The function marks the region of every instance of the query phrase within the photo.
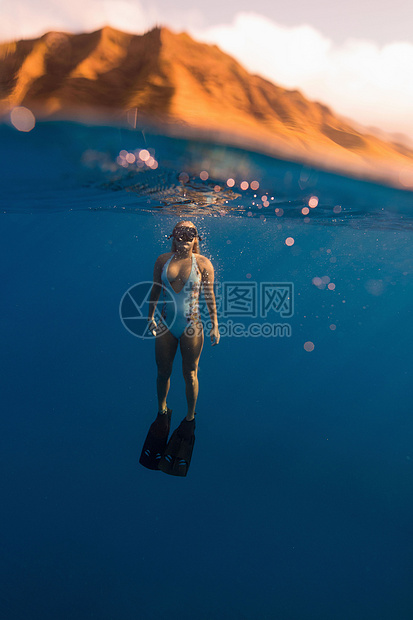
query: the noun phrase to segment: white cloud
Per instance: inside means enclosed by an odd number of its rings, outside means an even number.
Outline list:
[[[231,25],[222,25],[203,30],[193,31],[195,37],[211,43],[215,43],[225,51],[236,57],[249,71],[270,77],[277,76],[278,81],[289,87],[293,88],[310,76],[316,77],[324,68],[331,42],[322,36],[310,26],[304,25],[292,28],[279,25],[262,16],[248,13],[239,13]]]
[[[222,49],[235,57],[250,71],[261,75],[287,88],[299,88],[308,98],[328,104],[337,112],[366,125],[374,125],[388,131],[404,132],[413,136],[413,80],[409,79],[413,62],[413,45],[409,43],[394,43],[381,47],[369,41],[349,40],[339,47],[309,25],[286,27],[256,13],[239,13],[229,25],[221,25],[206,29],[192,29],[192,34],[199,40],[217,44]]]
[[[35,3],[31,0],[0,0],[2,16],[0,23],[0,40],[5,40],[36,37],[41,35],[50,30],[60,30],[72,32],[91,31],[108,24],[125,32],[141,33],[156,24],[162,21],[160,13],[153,6],[143,9],[140,3],[136,0],[67,0],[63,2],[59,0],[41,0]]]
[[[156,11],[150,7],[142,9],[139,3],[135,0],[103,0],[102,4],[103,12],[105,16],[105,23],[123,31],[135,33],[142,33],[151,27],[156,24],[158,15]]]
[[[0,41],[37,37],[50,30],[60,30],[68,32],[77,32],[92,31],[105,25],[109,25],[122,31],[140,34],[157,25],[166,25],[179,31],[195,27],[201,28],[204,23],[203,13],[195,6],[190,9],[182,10],[172,5],[169,13],[161,12],[157,7],[156,0],[145,3],[141,0],[36,0],[0,0],[1,13],[0,28]]]

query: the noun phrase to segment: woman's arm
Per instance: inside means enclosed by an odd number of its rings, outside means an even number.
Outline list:
[[[212,328],[210,332],[211,343],[213,347],[219,343],[220,338],[217,315],[216,302],[213,285],[214,285],[214,270],[211,262],[205,257],[203,257],[202,274],[202,283],[206,302],[209,314],[212,324]]]
[[[161,277],[163,266],[165,262],[165,254],[158,257],[155,263],[153,275],[153,284],[150,293],[149,303],[148,318],[149,328],[151,332],[155,335],[156,325],[154,318],[155,311],[160,295],[162,288],[162,282]]]

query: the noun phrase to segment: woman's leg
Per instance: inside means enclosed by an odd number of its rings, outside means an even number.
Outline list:
[[[194,419],[196,403],[198,395],[198,364],[202,349],[204,340],[202,326],[196,326],[183,333],[180,339],[180,346],[182,357],[183,374],[186,386],[186,394],[188,409],[186,418],[188,421]]]
[[[158,411],[162,411],[166,409],[166,400],[170,385],[170,378],[172,370],[173,361],[177,350],[178,342],[177,338],[174,337],[171,332],[167,331],[155,338],[155,355],[158,372],[157,377],[157,385]]]

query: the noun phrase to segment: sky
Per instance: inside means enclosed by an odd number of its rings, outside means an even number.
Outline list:
[[[232,55],[248,70],[287,88],[298,89],[308,98],[326,103],[337,113],[368,127],[377,127],[385,131],[401,133],[413,138],[413,3],[406,0],[349,0],[345,3],[328,0],[315,0],[312,4],[305,0],[256,0],[252,3],[245,0],[223,2],[219,0],[151,0],[45,0],[0,0],[0,41],[40,36],[51,29],[72,32],[91,31],[107,24],[126,32],[142,33],[156,25],[164,25],[177,32],[186,31],[200,41],[217,44],[222,50]]]

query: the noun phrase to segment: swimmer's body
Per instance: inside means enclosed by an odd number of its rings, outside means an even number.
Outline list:
[[[148,321],[150,330],[156,335],[155,344],[155,353],[158,372],[157,381],[158,414],[167,414],[167,395],[169,390],[173,361],[179,344],[182,357],[182,367],[186,388],[187,410],[186,421],[194,420],[198,391],[198,365],[203,346],[204,338],[203,329],[199,314],[199,293],[202,286],[212,325],[210,336],[212,346],[218,344],[220,339],[214,291],[214,269],[209,259],[199,253],[199,235],[193,223],[189,221],[179,221],[172,232],[172,251],[159,256],[155,263],[153,281],[150,297]],[[164,308],[165,325],[160,329],[153,318],[162,288],[164,286],[175,302],[176,315],[169,328],[165,329],[168,324],[167,309]]]

